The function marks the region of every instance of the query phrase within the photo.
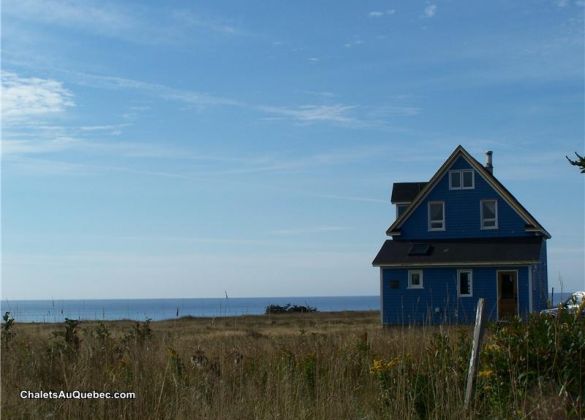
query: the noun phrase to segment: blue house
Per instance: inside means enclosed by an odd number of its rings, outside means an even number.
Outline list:
[[[374,266],[380,268],[381,311],[383,324],[450,323],[473,323],[478,298],[485,298],[484,314],[492,321],[514,316],[525,317],[528,313],[545,309],[548,289],[546,243],[551,236],[544,228],[493,175],[492,152],[487,152],[487,161],[485,167],[459,145],[428,182],[394,183],[391,200],[396,207],[396,219],[386,232],[392,239],[386,240],[373,262]]]

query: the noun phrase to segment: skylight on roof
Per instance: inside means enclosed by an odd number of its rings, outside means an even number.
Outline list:
[[[416,243],[411,245],[411,247],[408,254],[410,256],[420,256],[429,255],[431,250],[431,246],[429,244],[421,243]]]

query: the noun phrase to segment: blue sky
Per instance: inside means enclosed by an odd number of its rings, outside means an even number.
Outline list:
[[[567,290],[584,288],[584,177],[565,161],[565,155],[584,151],[584,1],[358,1],[245,2],[5,0],[2,6],[2,294],[7,299],[177,297],[259,296],[364,295],[378,294],[378,271],[370,265],[395,215],[388,198],[393,181],[427,181],[459,143],[482,162],[485,150],[494,150],[494,173],[554,236],[549,243],[549,285]]]

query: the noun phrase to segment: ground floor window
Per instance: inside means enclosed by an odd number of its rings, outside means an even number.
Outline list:
[[[458,270],[457,279],[458,277],[458,297],[467,297],[472,296],[472,270]]]
[[[408,273],[408,288],[423,288],[423,275],[422,270],[409,270]]]

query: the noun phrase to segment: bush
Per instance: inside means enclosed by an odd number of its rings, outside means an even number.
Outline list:
[[[265,310],[265,314],[271,314],[292,313],[302,313],[317,312],[317,308],[306,305],[307,306],[301,305],[291,305],[290,303],[283,306],[279,305],[272,304],[267,306]]]
[[[568,411],[576,415],[582,410],[583,398],[585,394],[585,319],[562,311],[556,318],[544,315],[533,314],[526,323],[518,319],[504,324],[496,324],[491,327],[492,334],[488,339],[480,357],[481,368],[479,375],[480,394],[484,396],[484,403],[503,415],[513,400],[523,400],[536,394],[544,388],[556,389],[558,394],[567,405]]]

